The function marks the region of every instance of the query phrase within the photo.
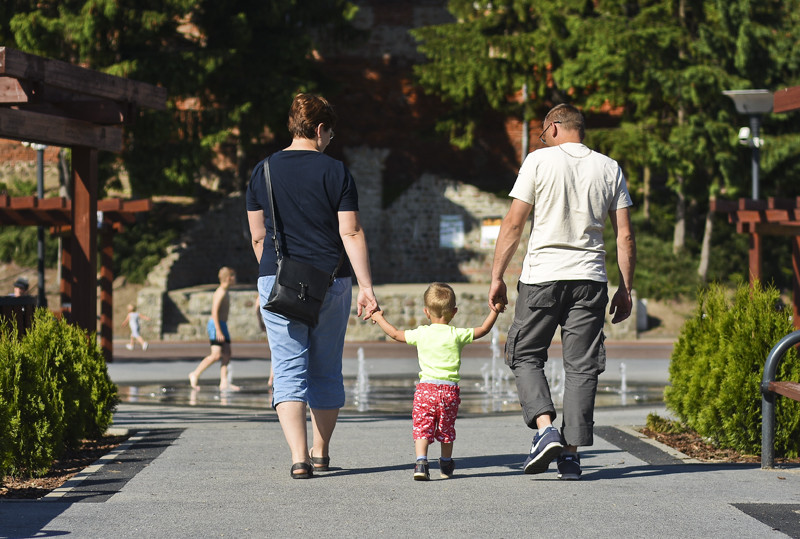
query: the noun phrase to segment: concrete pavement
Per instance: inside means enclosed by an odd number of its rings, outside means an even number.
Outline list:
[[[565,483],[556,479],[555,464],[542,475],[523,475],[521,468],[532,434],[523,424],[519,413],[474,413],[458,418],[455,454],[457,468],[453,480],[438,479],[437,448],[431,450],[432,482],[412,481],[412,447],[410,418],[406,414],[342,413],[331,447],[331,470],[304,481],[289,478],[290,456],[274,412],[267,407],[141,405],[124,403],[115,414],[114,427],[130,430],[133,436],[126,445],[60,491],[38,501],[0,501],[0,538],[68,536],[84,537],[546,537],[558,535],[592,537],[800,537],[800,469],[761,470],[758,465],[702,464],[641,437],[629,427],[644,424],[648,412],[668,415],[661,404],[603,408],[597,411],[595,445],[582,450],[583,480]],[[118,357],[109,370],[117,383],[128,383],[139,377],[171,377],[170,362],[194,363],[194,358],[156,360],[156,342],[149,360]],[[251,365],[256,376],[263,378],[266,361]],[[242,366],[237,369],[237,382],[251,383]],[[385,352],[383,369],[393,368],[391,350]],[[173,371],[178,383],[185,369]]]

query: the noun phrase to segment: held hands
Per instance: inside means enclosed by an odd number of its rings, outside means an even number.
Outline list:
[[[488,303],[490,309],[498,313],[504,312],[507,304],[508,304],[507,293],[507,289],[505,283],[502,279],[497,280],[493,280],[489,290]]]
[[[357,299],[357,316],[361,318],[363,313],[363,320],[367,320],[380,308],[377,300],[371,288],[368,291],[360,287]]]

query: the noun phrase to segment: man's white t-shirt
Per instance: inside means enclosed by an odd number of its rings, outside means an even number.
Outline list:
[[[519,281],[529,284],[560,280],[588,280],[607,282],[603,229],[609,211],[630,207],[632,203],[621,168],[616,161],[579,143],[565,143],[557,146],[540,149],[528,155],[524,161],[510,196],[533,205],[532,230]]]

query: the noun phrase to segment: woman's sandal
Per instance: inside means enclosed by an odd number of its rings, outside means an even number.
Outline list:
[[[304,462],[297,462],[292,465],[290,472],[291,477],[294,479],[307,479],[313,477],[313,467],[311,464]],[[303,470],[303,473],[295,473],[296,470]]]
[[[315,457],[310,454],[311,461],[313,465],[314,471],[329,471],[330,458],[329,456],[325,457]]]

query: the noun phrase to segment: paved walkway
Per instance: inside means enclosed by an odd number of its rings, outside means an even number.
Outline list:
[[[456,476],[442,481],[432,460],[432,482],[413,482],[409,417],[344,412],[336,429],[331,451],[332,470],[305,482],[289,478],[289,453],[274,413],[269,408],[247,409],[218,406],[178,406],[121,404],[113,425],[135,433],[127,444],[66,486],[41,501],[0,501],[0,538],[69,536],[82,537],[496,537],[800,537],[800,469],[761,470],[758,465],[701,464],[640,437],[629,427],[644,424],[648,412],[667,414],[661,405],[608,408],[597,411],[595,445],[582,451],[584,475],[580,482],[560,482],[554,470],[533,477],[520,472],[531,435],[517,413],[469,414],[457,420]],[[160,345],[155,343],[149,361],[118,358],[110,371],[119,384],[136,376],[166,374],[172,359],[155,360]]]

